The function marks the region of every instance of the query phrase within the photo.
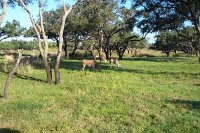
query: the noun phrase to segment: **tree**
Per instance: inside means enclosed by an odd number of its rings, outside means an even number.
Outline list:
[[[83,16],[82,15],[79,8],[80,6],[76,5],[79,6],[74,10],[73,10],[69,16],[70,21],[69,19],[67,22],[65,28],[65,33],[67,32],[69,34],[64,34],[67,36],[69,40],[73,41],[74,43],[71,55],[71,57],[74,57],[75,55],[76,50],[78,49],[78,45],[83,41],[86,40],[89,35],[89,30],[93,28],[94,27],[90,27],[90,24],[87,18]]]
[[[55,10],[47,11],[46,10],[43,14],[43,18],[45,23],[44,26],[45,31],[48,37],[48,39],[51,39],[57,42],[57,47],[59,44],[59,35],[60,25],[62,20],[60,16],[62,16],[63,12],[63,7],[60,7]]]
[[[105,53],[107,59],[109,58],[111,49],[110,43],[112,36],[121,31],[123,31],[129,29],[133,30],[132,29],[134,25],[134,18],[132,18],[133,9],[128,9],[125,7],[119,5],[118,1],[114,0],[106,0],[102,1],[96,0],[91,0],[89,1],[85,1],[85,3],[81,3],[82,5],[80,9],[80,14],[86,18],[87,18],[90,25],[89,29],[88,30],[88,35],[91,39],[96,40],[96,44],[95,46],[97,50],[99,53],[99,57],[101,56],[102,50],[103,49]]]
[[[81,41],[87,32],[87,28],[89,27],[89,23],[88,23],[87,19],[86,19],[80,15],[79,10],[76,8],[70,13],[67,20],[66,21],[64,30],[63,34],[65,47],[64,45],[65,56],[66,54],[67,56],[67,48],[68,42],[74,42],[72,53],[72,56],[76,55],[75,54],[76,49],[77,50],[79,42]],[[55,10],[45,11],[43,14],[43,18],[45,22],[44,27],[46,34],[48,37],[48,39],[51,39],[57,42],[57,47],[59,44],[59,34],[61,19],[59,16],[61,16],[63,12],[63,8],[61,7],[60,7]],[[33,30],[33,28],[31,28],[26,32],[26,36],[30,37],[31,36],[36,36]],[[42,39],[42,34],[41,37]]]
[[[156,43],[154,45],[156,50],[160,50],[167,54],[167,57],[169,57],[171,51],[176,51],[180,48],[177,47],[179,47],[179,43],[178,36],[175,32],[169,31],[164,31],[166,32],[161,32],[157,37]]]
[[[6,15],[7,9],[7,7],[8,5],[14,8],[17,4],[15,0],[1,0],[1,4],[0,2],[1,6],[0,8],[2,8],[0,16],[0,26],[1,26]],[[26,2],[27,4],[32,2],[33,1],[35,0],[24,0],[25,4]]]
[[[102,53],[102,46],[104,42],[103,41],[103,35],[105,34],[102,34],[104,29],[106,29],[106,27],[104,27],[105,24],[111,22],[110,20],[112,20],[116,18],[116,12],[115,14],[113,10],[117,10],[115,8],[117,4],[116,3],[114,0],[107,0],[103,1],[95,0],[86,0],[78,5],[79,7],[77,11],[80,15],[80,20],[85,20],[84,29],[82,36],[85,36],[85,39],[94,40],[92,41],[96,44],[93,46],[95,46],[99,53],[100,56]]]
[[[157,37],[156,43],[154,45],[155,49],[160,50],[161,50],[167,54],[168,57],[170,55],[168,54],[172,51],[174,51],[176,55],[176,51],[180,50],[185,52],[186,53],[190,56],[194,53],[198,53],[199,46],[197,42],[197,36],[195,32],[194,27],[187,27],[177,31],[164,31],[160,32],[160,33]]]
[[[130,47],[133,47],[134,42],[136,44],[137,41],[138,43],[143,41],[144,39],[145,38],[140,38],[137,34],[133,33],[130,31],[122,31],[118,33],[113,37],[113,45],[115,50],[116,50],[120,60],[121,59],[122,59],[126,50]],[[140,44],[142,44],[141,42]]]
[[[148,40],[144,38],[144,39],[141,40],[141,38],[137,38],[140,40],[138,41],[134,40],[136,41],[130,41],[130,43],[127,50],[129,54],[130,50],[132,54],[134,51],[134,56],[137,56],[137,54],[140,50],[139,49],[147,48],[149,45]]]
[[[141,30],[143,33],[156,32],[163,30],[174,30],[178,31],[185,27],[188,22],[190,22],[194,27],[197,37],[197,42],[199,46],[200,44],[200,4],[199,0],[164,0],[166,1],[160,0],[147,0],[149,1],[143,0],[134,0],[133,2],[133,6],[136,11],[136,15],[138,22],[138,26]]]
[[[180,30],[177,30],[177,32],[179,36],[179,43],[180,41],[181,50],[189,54],[190,57],[193,54],[191,53],[196,53],[197,57],[198,56],[200,48],[200,46],[198,42],[198,37],[195,31],[195,28],[193,26],[190,26],[186,27]]]
[[[29,15],[33,27],[37,37],[39,50],[41,55],[43,59],[43,63],[46,71],[47,76],[47,80],[48,84],[51,84],[52,82],[52,77],[51,70],[50,66],[48,62],[48,47],[49,49],[48,42],[48,38],[45,31],[43,15],[43,5],[42,0],[39,1],[39,12],[40,20],[39,24],[35,21],[31,12],[24,0],[19,0],[19,4],[21,4]],[[74,7],[75,6],[72,6],[67,10],[66,6],[63,0],[63,15],[61,19],[61,24],[59,34],[58,32],[59,38],[59,42],[56,61],[54,68],[55,76],[55,80],[56,84],[59,84],[60,82],[60,75],[59,68],[61,55],[62,49],[63,40],[63,36],[65,21],[67,17],[71,11]],[[42,34],[42,39],[41,37]],[[78,0],[77,2],[79,2]],[[43,42],[42,40],[43,38]]]
[[[107,60],[109,57],[110,54],[111,56],[110,49],[110,43],[112,36],[120,32],[124,32],[132,30],[135,22],[135,20],[132,16],[133,14],[133,10],[128,9],[124,7],[120,7],[120,9],[119,7],[117,12],[116,10],[116,14],[118,14],[118,16],[115,16],[114,20],[110,19],[112,20],[106,21],[108,22],[104,24],[104,28],[103,30],[105,38],[105,45],[104,49],[106,56]]]
[[[6,22],[5,26],[0,28],[0,41],[1,41],[8,38],[14,37],[18,37],[22,35],[24,30],[26,29],[20,26],[20,22],[16,20],[11,21],[13,22]]]

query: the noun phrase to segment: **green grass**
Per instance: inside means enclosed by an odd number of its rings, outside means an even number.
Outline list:
[[[200,132],[200,65],[197,61],[197,58],[163,58],[156,57],[152,58],[139,58],[125,59],[121,62],[121,67],[117,69],[114,65],[110,68],[108,64],[104,63],[101,70],[92,70],[86,69],[85,73],[81,71],[81,63],[77,60],[62,60],[61,69],[61,85],[47,85],[45,81],[44,69],[35,69],[28,73],[23,75],[19,74],[12,79],[9,89],[9,99],[6,101],[0,101],[0,132],[6,131],[35,132],[124,132],[155,132],[159,133],[166,132],[180,133],[185,132],[191,133]],[[5,73],[0,72],[0,85],[3,88],[6,77]]]

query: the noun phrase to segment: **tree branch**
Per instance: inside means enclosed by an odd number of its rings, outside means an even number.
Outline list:
[[[1,25],[2,24],[6,14],[7,8],[7,4],[6,0],[2,0],[1,4],[2,10],[2,12],[0,16],[0,27]]]
[[[44,52],[43,51],[41,39],[40,35],[40,31],[39,32],[38,29],[39,27],[39,31],[40,29],[41,30],[40,26],[38,25],[37,24],[33,17],[32,13],[31,12],[27,6],[24,2],[23,0],[19,0],[22,5],[29,15],[32,25],[36,33],[38,41],[38,45],[40,52],[42,55],[43,56],[44,56]]]

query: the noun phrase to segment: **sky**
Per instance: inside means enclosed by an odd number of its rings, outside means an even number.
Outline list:
[[[16,6],[16,7],[12,9],[13,8],[9,7],[8,8],[5,19],[3,23],[3,26],[7,21],[11,21],[14,20],[14,19],[19,21],[22,26],[28,28],[32,25],[30,20],[29,17],[28,13],[24,10],[23,9],[22,7]],[[46,5],[45,10],[49,10],[56,9],[58,6],[60,2],[55,2],[55,0],[48,0],[47,3],[47,7]],[[38,16],[37,18],[39,12],[38,8],[38,4],[36,3],[28,6],[30,9],[33,15],[35,20],[37,20]],[[71,5],[76,2],[74,1],[76,0],[65,0],[67,1],[66,3],[70,5]]]
[[[11,7],[8,7],[5,19],[2,25],[6,25],[4,24],[8,21],[17,20],[20,22],[21,26],[28,28],[31,26],[32,26],[31,21],[30,21],[28,13],[21,7],[16,6],[16,7],[12,9]],[[58,6],[60,2],[55,2],[55,0],[47,0],[47,7],[46,5],[45,10],[49,10],[56,9]],[[35,20],[37,20],[38,12],[38,4],[36,3],[29,6],[29,7],[33,15]],[[156,35],[154,34],[149,34],[148,33],[147,38],[151,44],[152,43],[155,42],[154,36]],[[77,1],[75,0],[65,0],[67,4],[72,5]],[[129,0],[126,3],[126,5],[129,9],[131,6],[131,0]],[[134,28],[134,32],[139,33],[139,30],[136,28]]]

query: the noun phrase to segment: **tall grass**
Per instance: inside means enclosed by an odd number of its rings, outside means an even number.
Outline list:
[[[9,101],[0,101],[0,132],[3,131],[36,132],[160,132],[200,132],[200,72],[199,65],[196,58],[176,58],[152,57],[150,58],[130,58],[122,60],[120,69],[114,66],[110,68],[108,64],[104,63],[100,70],[86,69],[86,73],[81,71],[81,61],[77,60],[62,60],[61,69],[61,85],[48,85],[44,82],[46,78],[43,69],[35,69],[27,74],[16,74],[10,84],[9,93]],[[0,72],[0,83],[2,87],[6,78],[6,74]]]

